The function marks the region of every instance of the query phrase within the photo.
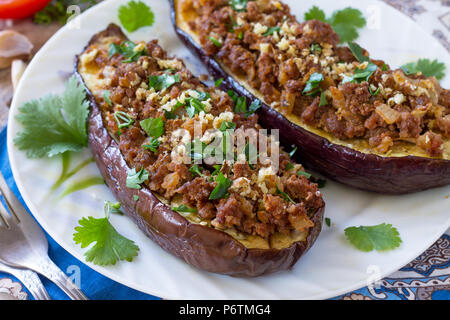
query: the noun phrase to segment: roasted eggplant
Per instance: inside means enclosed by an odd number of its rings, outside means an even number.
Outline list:
[[[257,115],[233,113],[234,101],[218,88],[205,86],[187,70],[181,60],[169,58],[156,41],[133,43],[127,39],[118,26],[111,24],[107,29],[95,35],[76,60],[75,72],[86,88],[91,107],[88,123],[89,144],[101,174],[126,213],[147,236],[167,251],[194,266],[207,271],[235,276],[253,277],[291,268],[312,245],[320,233],[323,218],[324,202],[316,184],[308,180],[301,165],[293,163],[288,154],[280,149],[278,174],[273,171],[272,164],[250,163],[246,157],[234,163],[226,161],[221,164],[186,164],[179,159],[202,157],[204,151],[187,151],[187,146],[196,140],[184,140],[186,135],[177,135],[183,127],[189,137],[195,137],[194,122],[200,122],[200,145],[210,144],[206,128],[213,127],[234,134],[241,129],[255,130],[260,128],[257,122]]]
[[[338,47],[339,37],[328,24],[315,20],[298,23],[285,4],[280,1],[270,0],[244,1],[240,4],[223,0],[170,0],[172,7],[172,22],[179,37],[190,50],[199,57],[215,78],[223,78],[223,87],[234,91],[252,101],[262,100],[262,107],[258,112],[262,127],[279,129],[281,142],[299,147],[298,158],[305,166],[341,183],[364,190],[388,194],[404,194],[450,184],[450,91],[442,88],[435,78],[428,78],[419,74],[407,75],[401,70],[392,70],[382,61],[369,59],[367,51],[355,44]]]

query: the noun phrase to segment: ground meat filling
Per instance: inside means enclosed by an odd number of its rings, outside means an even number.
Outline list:
[[[369,62],[359,62],[348,47],[339,46],[339,37],[328,24],[315,20],[298,23],[287,6],[276,0],[263,0],[249,1],[245,10],[235,11],[228,0],[180,0],[185,7],[196,11],[198,17],[189,23],[193,31],[199,34],[200,42],[207,54],[213,56],[228,67],[235,74],[246,78],[249,84],[263,95],[265,102],[282,113],[298,115],[306,124],[325,130],[340,139],[361,139],[379,153],[389,153],[395,144],[415,144],[431,156],[442,157],[444,140],[450,138],[450,90],[442,89],[436,79],[418,75],[406,76],[402,70],[392,70],[383,61],[369,60],[379,68],[367,79],[349,82],[345,80],[354,75],[355,69],[366,70]],[[313,73],[320,73],[323,77],[319,90],[313,95],[304,92],[307,83]],[[368,57],[368,52],[363,49],[363,53]]]
[[[279,156],[280,170],[276,171],[272,161],[260,160],[252,164],[238,155],[237,161],[226,160],[220,163],[202,163],[198,165],[193,163],[193,154],[186,147],[196,141],[208,147],[215,136],[207,130],[220,129],[224,124],[235,125],[230,134],[235,135],[247,132],[254,135],[260,128],[255,114],[234,113],[235,102],[228,94],[214,87],[206,87],[186,69],[182,61],[168,56],[155,41],[133,44],[141,56],[127,59],[122,52],[111,52],[111,46],[122,46],[125,39],[108,37],[108,43],[100,39],[88,47],[80,58],[82,70],[96,70],[91,73],[100,76],[96,83],[101,83],[100,88],[88,83],[101,109],[105,125],[111,134],[119,143],[120,149],[128,165],[138,171],[142,169],[148,174],[147,187],[172,203],[177,199],[199,219],[201,223],[221,230],[234,229],[245,235],[259,236],[268,240],[271,235],[278,233],[289,235],[293,232],[304,232],[313,226],[312,217],[324,204],[316,184],[303,177],[298,177],[296,172],[304,170],[302,166],[291,161],[289,155],[280,149]],[[149,119],[161,119],[163,124],[163,133],[154,138],[141,122]],[[210,198],[219,184],[219,174],[228,180],[227,191],[217,198]],[[246,70],[255,61],[242,55],[235,62],[240,70]],[[188,110],[193,104],[202,111]],[[199,125],[200,134],[195,137],[196,131],[195,125]],[[150,85],[150,80],[164,82]],[[83,78],[90,78],[82,72]],[[266,155],[270,158],[270,148]]]

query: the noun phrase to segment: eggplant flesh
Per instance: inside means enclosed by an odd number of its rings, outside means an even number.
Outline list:
[[[83,52],[76,57],[75,68],[75,73],[80,81],[85,87],[90,104],[90,112],[88,120],[88,129],[89,145],[99,169],[107,184],[125,212],[147,236],[165,250],[178,257],[193,266],[206,271],[240,277],[254,277],[292,268],[297,261],[313,244],[321,231],[324,209],[324,204],[311,216],[314,226],[307,231],[294,238],[277,237],[278,245],[270,248],[260,248],[254,240],[247,241],[234,237],[233,233],[228,233],[200,224],[192,219],[189,219],[170,209],[174,203],[169,203],[144,185],[140,190],[127,188],[127,173],[130,168],[120,150],[118,142],[105,126],[99,101],[103,89],[98,77],[103,72],[95,68],[85,68],[82,63],[88,49],[92,46],[107,46],[115,39],[128,40],[117,25],[111,24],[107,29],[94,35]]]
[[[346,185],[363,190],[385,194],[405,194],[443,186],[450,184],[450,139],[445,139],[443,157],[439,158],[430,157],[420,149],[407,143],[399,146],[388,155],[381,154],[372,149],[367,147],[367,142],[361,139],[341,140],[320,129],[309,127],[300,118],[293,115],[286,117],[265,103],[262,95],[251,87],[243,78],[233,74],[225,65],[213,57],[207,55],[200,44],[199,35],[190,28],[189,22],[196,19],[195,9],[189,10],[182,5],[184,0],[170,0],[171,6],[171,17],[173,25],[178,36],[188,49],[200,59],[214,78],[223,78],[222,84],[223,88],[234,91],[240,95],[244,96],[250,101],[261,100],[261,107],[258,112],[260,124],[264,127],[270,129],[279,129],[280,139],[284,145],[294,145],[298,147],[295,157],[307,168],[318,172],[328,178]]]

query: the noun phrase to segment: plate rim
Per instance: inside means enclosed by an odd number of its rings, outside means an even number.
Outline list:
[[[65,245],[64,240],[56,237],[47,224],[44,217],[40,215],[31,198],[28,194],[23,183],[18,169],[15,160],[14,152],[22,152],[14,146],[12,134],[13,128],[17,123],[14,118],[13,112],[19,107],[15,101],[17,102],[16,93],[21,91],[24,81],[20,81],[13,97],[7,123],[7,152],[12,173],[19,192],[32,215],[53,240],[77,260],[100,274],[118,283],[128,287],[134,289],[161,299],[189,299],[189,297],[172,296],[164,294],[162,295],[156,291],[141,287],[126,278],[121,278],[105,267],[95,265],[84,260],[84,255],[80,253],[74,253],[72,249]],[[316,294],[305,299],[328,299],[337,297],[344,294],[367,286],[367,281],[362,280],[347,287]],[[39,58],[43,55],[48,47],[58,38],[60,34],[66,32],[69,26],[65,25],[58,30],[41,48],[34,56],[28,65],[39,63]],[[439,232],[433,233],[435,236],[431,242],[423,246],[420,253],[409,254],[411,256],[407,263],[411,262],[433,245],[450,227],[450,216]],[[371,2],[384,5],[407,18],[418,27],[428,37],[432,37],[443,49],[447,51],[444,46],[413,19],[396,8],[388,5],[380,0],[369,0],[367,3]],[[119,0],[113,1],[104,1],[90,8],[77,17],[78,19],[92,10],[98,10],[103,7],[115,5]],[[401,267],[396,266],[380,273],[380,281],[403,267],[403,262]],[[27,67],[21,79],[26,78],[31,69]],[[255,299],[251,297],[243,299]],[[291,299],[299,299],[295,297]]]

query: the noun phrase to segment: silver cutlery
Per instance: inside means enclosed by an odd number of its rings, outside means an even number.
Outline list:
[[[59,287],[73,300],[87,300],[87,298],[77,286],[67,277],[65,273],[58,268],[48,256],[48,242],[41,228],[26,210],[11,190],[0,172],[0,190],[4,198],[10,213],[9,215],[4,205],[0,203],[0,220],[3,224],[0,228],[0,261],[12,267],[27,269],[32,270],[44,276],[53,282]]]
[[[20,269],[11,267],[7,265],[0,263],[0,272],[4,272],[12,275],[16,277],[28,290],[35,300],[51,300],[51,299],[42,283],[37,274],[33,271],[25,269]]]

